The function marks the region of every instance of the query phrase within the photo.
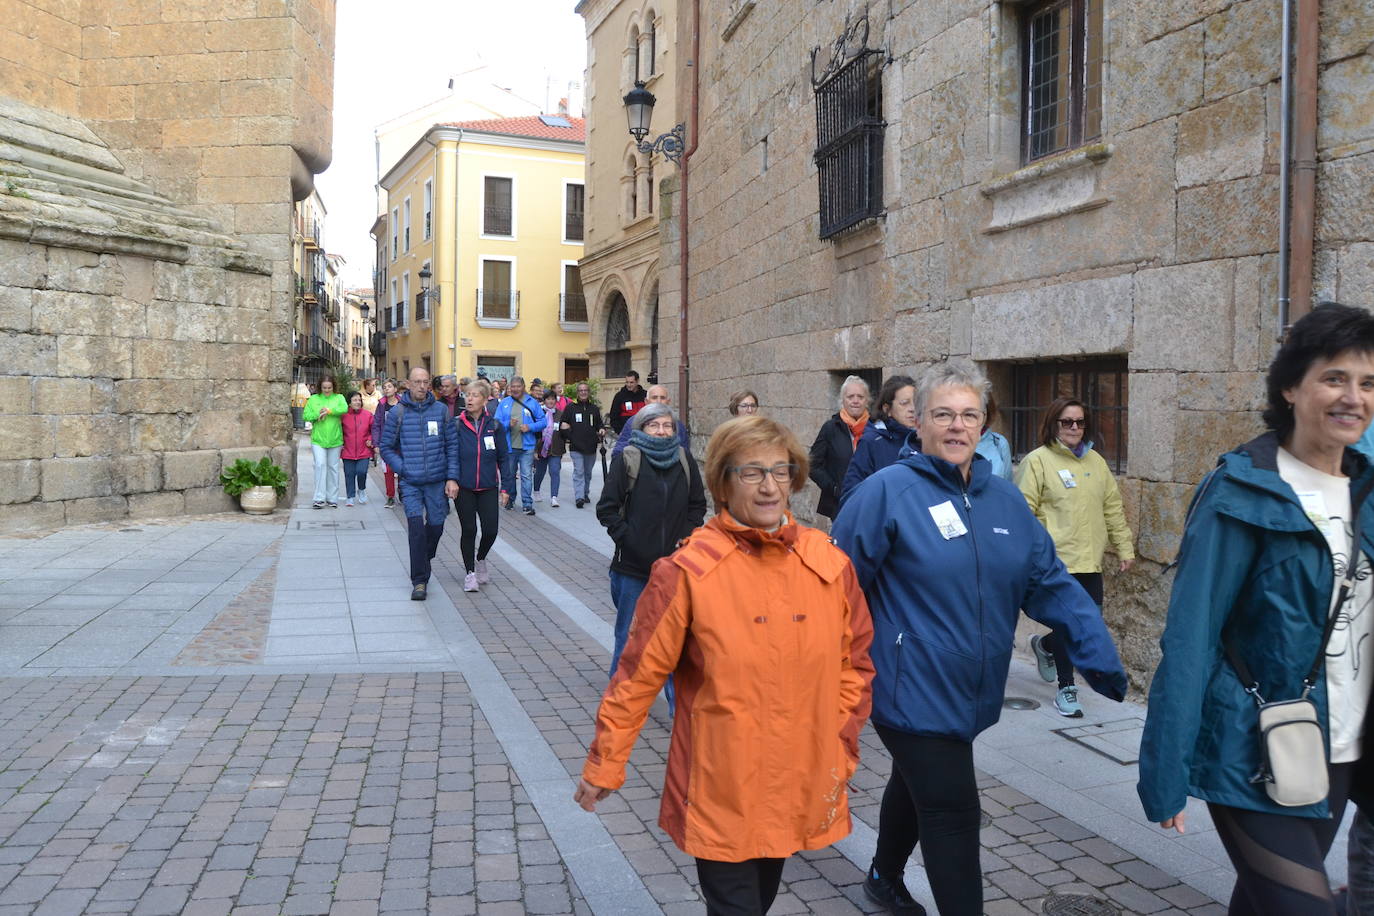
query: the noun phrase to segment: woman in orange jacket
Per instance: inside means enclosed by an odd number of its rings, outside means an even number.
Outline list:
[[[789,429],[757,415],[728,421],[715,432],[708,447],[705,475],[719,513],[685,540],[674,553],[656,562],[635,613],[628,641],[598,711],[595,734],[574,800],[588,811],[624,783],[627,759],[653,702],[670,673],[677,684],[677,705],[658,823],[682,851],[695,857],[708,913],[765,913],[776,896],[785,859],[795,851],[828,846],[851,832],[845,784],[858,765],[858,734],[870,710],[873,669],[868,656],[872,627],[866,602],[848,558],[819,531],[797,524],[788,513],[788,499],[807,481],[808,457]]]

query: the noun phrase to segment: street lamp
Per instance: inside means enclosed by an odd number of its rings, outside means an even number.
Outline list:
[[[437,365],[436,343],[437,323],[432,313],[431,296],[435,303],[440,301],[440,290],[431,290],[430,281],[433,275],[428,264],[424,264],[418,274],[421,284],[421,293],[425,307],[425,319],[430,320],[431,330],[431,345],[430,349],[431,357],[430,366]]]
[[[629,132],[634,139],[638,150],[648,156],[660,151],[668,161],[678,163],[685,146],[685,124],[676,124],[671,131],[661,135],[649,143],[644,139],[650,132],[650,124],[656,97],[646,89],[644,81],[636,81],[633,89],[623,97],[628,120]]]
[[[359,304],[359,309],[362,323],[363,339],[365,343],[362,359],[364,375],[369,375],[367,364],[367,359],[371,337],[368,325],[370,307],[366,302]]]

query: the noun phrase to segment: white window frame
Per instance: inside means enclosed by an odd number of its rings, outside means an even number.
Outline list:
[[[518,237],[518,183],[516,174],[507,173],[484,172],[481,177],[483,193],[479,215],[479,238],[485,240],[508,241],[515,241]],[[485,219],[485,190],[487,178],[509,179],[511,183],[511,235],[491,235],[486,232]]]
[[[423,217],[424,221],[423,234],[423,239],[427,241],[432,238],[433,230],[433,179],[428,179],[424,182],[423,195],[423,202],[424,208]]]
[[[562,193],[560,237],[564,245],[584,246],[587,226],[587,191],[585,178],[581,180],[565,178],[562,181]],[[583,229],[583,240],[570,240],[566,236],[568,210],[567,205],[568,200],[567,189],[571,185],[580,185],[583,189],[584,206]]]
[[[410,328],[411,307],[410,274],[409,270],[402,273],[402,281],[401,285],[403,309],[402,315],[404,319],[404,327]]]
[[[402,226],[403,252],[409,252],[411,248],[410,239],[412,219],[412,204],[411,199],[408,195],[403,201],[402,210],[403,217]]]
[[[404,326],[402,322],[403,314],[401,303],[399,296],[399,282],[394,276],[391,280],[391,290],[393,306],[392,327],[391,332],[396,333],[402,330]]]
[[[391,261],[394,262],[398,259],[399,253],[399,208],[392,208],[391,213]]]
[[[479,285],[479,293],[477,298],[476,321],[479,327],[493,329],[513,329],[519,324],[519,311],[517,265],[517,258],[513,256],[489,254],[478,254],[476,275],[479,284],[485,283],[484,263],[488,261],[501,261],[510,263],[510,289],[513,293],[512,310],[514,317],[509,319],[484,317],[481,291],[483,287]]]
[[[560,265],[559,285],[560,291],[560,306],[558,318],[558,322],[561,329],[566,332],[577,333],[589,333],[589,322],[583,322],[565,321],[563,313],[563,303],[562,296],[566,294],[566,270],[568,266],[580,267],[578,260],[561,260]]]

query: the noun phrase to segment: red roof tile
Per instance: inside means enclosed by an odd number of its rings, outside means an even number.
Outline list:
[[[566,128],[547,125],[539,116],[499,119],[478,120],[446,123],[439,126],[461,128],[490,133],[551,140],[560,140],[581,143],[585,143],[585,119],[553,115],[545,115],[550,118],[565,118],[571,126]]]

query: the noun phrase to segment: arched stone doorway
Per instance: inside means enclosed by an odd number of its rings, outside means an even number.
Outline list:
[[[617,291],[612,296],[607,305],[607,314],[605,338],[605,378],[612,378],[622,376],[631,369],[631,352],[628,346],[630,335],[630,325],[628,307],[622,294]]]

